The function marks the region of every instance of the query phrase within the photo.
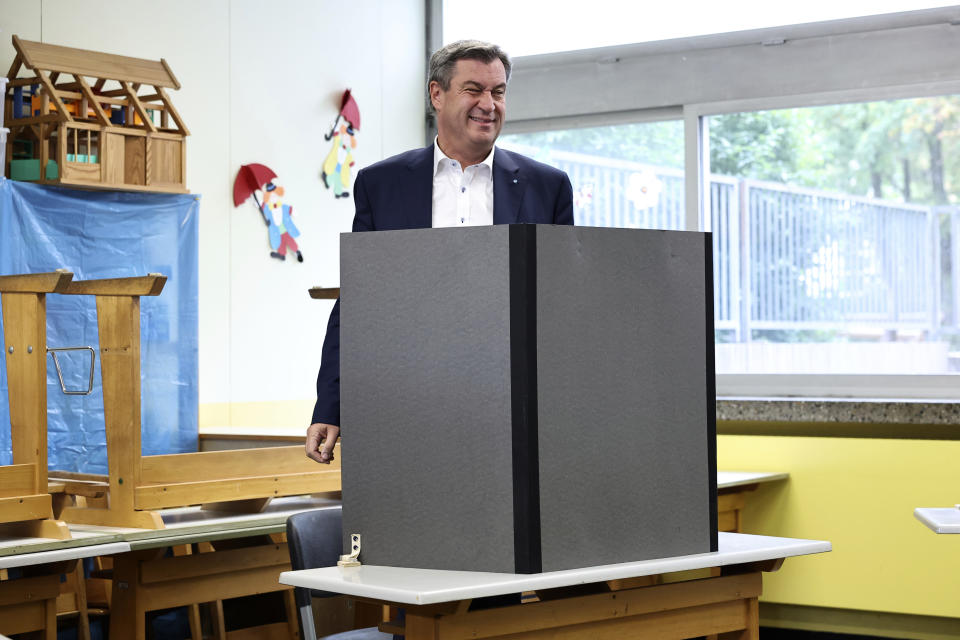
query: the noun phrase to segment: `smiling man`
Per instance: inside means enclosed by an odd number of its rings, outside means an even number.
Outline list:
[[[430,59],[427,89],[439,132],[432,145],[383,160],[358,172],[354,186],[355,212],[353,232],[366,231],[520,223],[573,225],[572,187],[565,172],[494,146],[505,120],[506,94],[512,66],[509,57],[497,45],[471,40],[453,42],[434,53]],[[317,384],[317,401],[306,439],[306,455],[319,462],[330,463],[339,431],[339,300],[331,311]]]
[[[463,169],[482,163],[490,153],[502,127],[504,114],[507,75],[504,63],[498,58],[490,62],[468,59],[457,61],[452,78],[441,75],[439,80],[432,81],[428,87],[431,103],[436,111],[439,133],[437,143],[441,151],[447,156],[460,162]]]

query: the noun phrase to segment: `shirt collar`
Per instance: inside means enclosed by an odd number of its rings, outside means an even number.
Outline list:
[[[439,173],[441,163],[445,160],[451,160],[440,148],[438,142],[438,137],[435,137],[434,144],[434,159],[433,163],[435,176]],[[492,176],[494,152],[495,146],[480,164],[486,165]]]

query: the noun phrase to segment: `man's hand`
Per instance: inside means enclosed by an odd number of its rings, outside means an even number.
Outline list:
[[[305,444],[306,456],[320,463],[329,464],[334,458],[333,452],[340,430],[339,426],[320,423],[314,423],[308,427]],[[323,442],[321,446],[321,439]]]

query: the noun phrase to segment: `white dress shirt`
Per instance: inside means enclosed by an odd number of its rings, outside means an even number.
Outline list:
[[[493,224],[493,187],[492,174],[494,150],[479,164],[470,166],[463,170],[458,162],[443,154],[435,138],[434,149],[434,170],[432,200],[432,227],[480,226]]]

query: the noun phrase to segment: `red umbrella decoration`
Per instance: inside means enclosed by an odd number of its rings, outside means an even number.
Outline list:
[[[255,192],[277,177],[274,171],[262,164],[252,163],[253,164],[242,165],[235,179],[233,191],[233,198],[235,207],[240,205],[252,195],[257,205],[258,211],[260,211],[269,226],[269,221],[263,212],[261,204],[256,196]]]
[[[325,135],[325,140],[329,141],[336,130],[340,117],[343,117],[353,129],[358,131],[360,128],[360,117],[359,108],[355,100],[351,94],[351,90],[347,89],[342,96],[340,110],[336,119],[329,133]]]

